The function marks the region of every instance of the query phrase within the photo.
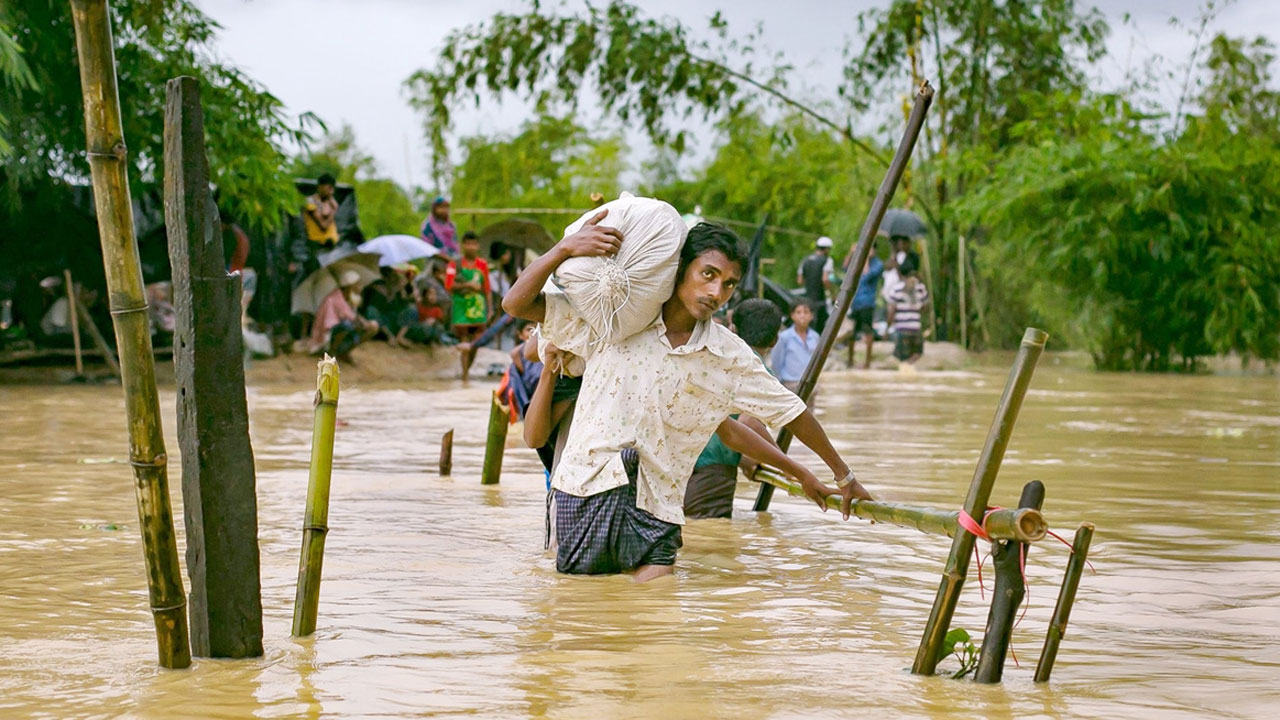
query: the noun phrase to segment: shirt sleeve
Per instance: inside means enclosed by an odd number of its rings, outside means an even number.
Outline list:
[[[448,293],[452,291],[457,275],[457,267],[455,263],[451,261],[447,266],[445,278],[445,289]]]
[[[778,375],[785,364],[788,343],[785,336],[780,336],[770,356],[770,361],[774,374]]]
[[[487,297],[491,292],[490,270],[487,264],[487,262],[482,259],[477,259],[477,268],[481,273],[483,281],[483,286],[482,291]]]
[[[558,348],[587,360],[591,356],[593,344],[589,326],[573,309],[569,301],[562,293],[546,292],[544,296],[545,302],[544,318],[539,331],[541,335]]]
[[[758,418],[771,427],[779,427],[790,423],[805,411],[806,405],[777,379],[773,377],[758,359],[753,358],[753,362],[742,374],[742,378],[733,402],[733,412],[751,415]]]

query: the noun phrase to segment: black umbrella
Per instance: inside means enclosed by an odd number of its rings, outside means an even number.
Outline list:
[[[879,228],[879,234],[894,237],[907,237],[911,238],[923,236],[927,233],[927,226],[921,218],[909,210],[901,209],[888,209],[885,214]]]

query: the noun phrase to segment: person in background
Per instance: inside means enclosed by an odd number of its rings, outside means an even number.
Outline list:
[[[712,436],[698,457],[686,488],[684,512],[686,518],[731,518],[739,466],[751,479],[759,463],[729,448],[718,434]],[[742,301],[732,312],[732,330],[743,339],[762,362],[777,341],[782,321],[781,311],[769,300],[755,298]],[[731,415],[770,443],[774,442],[766,427],[757,419],[749,416]]]
[[[452,307],[451,328],[454,335],[462,342],[473,342],[484,332],[490,316],[491,300],[491,286],[488,262],[478,256],[479,240],[474,232],[468,231],[463,237],[460,248],[462,255],[456,260],[450,261],[446,271],[445,286],[452,295]],[[477,351],[473,348],[461,354],[461,375],[464,382],[468,379],[469,372]]]
[[[899,267],[903,280],[890,296],[888,307],[888,321],[895,335],[895,357],[905,364],[914,364],[922,356],[924,348],[921,324],[921,314],[930,302],[929,293],[923,282],[919,280],[916,266],[909,260]]]
[[[349,353],[358,345],[374,335],[379,329],[377,323],[358,316],[351,301],[359,296],[359,274],[352,270],[345,270],[339,280],[340,285],[326,296],[317,310],[313,324],[309,347],[310,354],[317,354],[323,351],[332,355],[345,364],[355,365]]]
[[[429,243],[450,259],[459,258],[460,248],[456,238],[456,227],[450,218],[450,202],[442,196],[438,196],[432,203],[429,214],[422,224],[420,234],[422,239]]]
[[[854,323],[853,334],[849,342],[855,346],[859,337],[865,338],[865,346],[866,352],[862,368],[869,369],[875,335],[873,325],[879,284],[885,272],[885,264],[875,255],[876,246],[873,240],[869,257],[861,272],[859,283],[852,302],[850,316]],[[852,364],[853,348],[850,348],[850,360]],[[851,252],[846,262],[851,261],[853,256]]]
[[[489,265],[496,312],[498,305],[515,279],[516,271],[513,252],[511,248],[499,241],[494,241],[489,248]]]
[[[316,192],[307,198],[303,213],[303,220],[308,241],[322,248],[326,249],[334,247],[339,239],[336,221],[338,203],[334,195],[336,181],[330,173],[323,173],[317,180]]]
[[[888,260],[885,264],[884,281],[882,292],[886,302],[902,280],[901,267],[909,262],[916,268],[920,268],[920,256],[911,248],[912,242],[911,238],[904,236],[892,236],[890,240],[890,251]]]
[[[365,299],[364,312],[372,320],[378,323],[381,331],[393,347],[407,346],[410,332],[418,324],[418,310],[408,290],[408,278],[401,272],[388,267],[383,267],[381,280],[370,285],[363,293]]]
[[[771,357],[773,375],[779,379],[785,387],[793,392],[797,392],[805,370],[813,353],[817,349],[819,334],[810,326],[814,318],[813,308],[809,301],[802,299],[796,303],[791,312],[792,325],[779,335]]]
[[[834,272],[834,264],[830,254],[833,243],[831,238],[824,236],[817,239],[814,252],[804,259],[797,270],[797,284],[804,288],[804,296],[809,302],[814,314],[813,326],[819,334],[823,331],[828,316],[827,295],[832,283],[830,279]]]

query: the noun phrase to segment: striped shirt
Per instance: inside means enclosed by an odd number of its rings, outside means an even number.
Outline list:
[[[929,298],[929,292],[922,282],[916,281],[914,288],[908,290],[906,282],[902,282],[891,292],[889,302],[894,309],[894,325],[893,330],[902,332],[913,333],[921,333],[921,310]]]

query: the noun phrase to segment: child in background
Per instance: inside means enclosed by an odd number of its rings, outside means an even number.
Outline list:
[[[818,344],[819,334],[809,327],[815,317],[812,305],[808,300],[802,299],[795,304],[790,315],[793,324],[779,335],[771,357],[773,374],[789,389],[796,392],[810,359]]]
[[[895,335],[895,357],[903,363],[913,364],[922,356],[924,347],[921,325],[921,315],[923,310],[929,306],[930,300],[928,289],[918,278],[915,264],[910,260],[902,264],[899,271],[902,277],[902,281],[889,297],[887,321]]]
[[[446,272],[445,287],[452,295],[452,332],[461,342],[471,342],[483,333],[489,321],[492,307],[489,268],[487,261],[479,257],[479,239],[474,232],[468,231],[463,237],[461,244],[461,257],[456,261],[450,261]],[[461,353],[461,375],[465,383],[476,354],[473,350]]]

